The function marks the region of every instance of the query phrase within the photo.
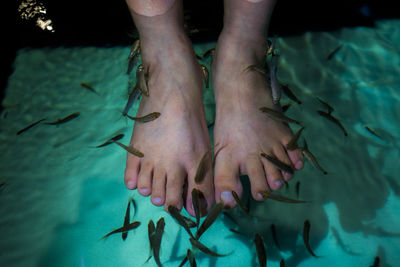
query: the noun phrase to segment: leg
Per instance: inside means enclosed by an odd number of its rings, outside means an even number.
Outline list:
[[[289,180],[291,175],[280,171],[267,161],[259,156],[261,150],[300,170],[303,165],[303,159],[299,150],[291,151],[286,151],[285,146],[292,137],[292,132],[288,126],[270,119],[258,109],[263,106],[273,107],[270,90],[263,76],[255,72],[242,72],[246,67],[252,64],[261,64],[265,61],[266,35],[269,21],[275,2],[274,0],[224,0],[224,28],[218,40],[213,67],[213,73],[216,104],[216,118],[214,130],[215,143],[227,145],[216,158],[215,173],[215,196],[217,201],[222,200],[232,206],[236,205],[229,191],[233,190],[241,195],[242,189],[239,179],[239,174],[248,174],[250,180],[252,195],[257,200],[261,200],[260,191],[272,189],[277,191],[282,185],[284,180]]]
[[[128,153],[125,175],[126,186],[130,189],[138,189],[141,194],[145,196],[151,195],[151,201],[158,206],[174,205],[180,208],[184,205],[190,214],[194,215],[190,191],[195,187],[200,189],[204,194],[209,208],[214,201],[214,193],[211,170],[207,174],[205,180],[201,185],[195,185],[194,178],[198,163],[206,151],[210,149],[209,137],[202,102],[202,79],[200,66],[197,62],[191,43],[184,31],[183,23],[182,0],[153,1],[129,0],[127,2],[140,36],[141,46],[142,64],[149,69],[149,86],[150,96],[142,98],[137,116],[141,116],[156,111],[162,114],[157,120],[143,124],[135,124],[130,144],[145,154],[143,158],[138,158]],[[187,183],[187,193],[182,189]],[[145,3],[153,3],[153,6]]]

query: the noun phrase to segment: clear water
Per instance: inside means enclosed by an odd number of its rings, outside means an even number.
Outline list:
[[[147,237],[147,222],[164,217],[166,222],[165,234],[162,241],[161,260],[164,266],[178,266],[190,245],[187,235],[163,209],[153,206],[147,198],[125,188],[123,181],[126,152],[119,147],[111,145],[100,149],[93,148],[118,133],[125,133],[123,143],[129,143],[132,123],[119,117],[127,99],[128,76],[125,74],[129,47],[97,48],[91,47],[61,48],[25,49],[19,51],[14,64],[15,70],[9,79],[0,126],[0,182],[6,182],[0,189],[0,266],[156,266],[153,259],[145,263],[149,255],[149,243]],[[268,266],[278,266],[282,257],[288,266],[371,266],[376,255],[380,257],[381,266],[400,266],[400,182],[399,178],[400,96],[400,20],[379,21],[376,28],[355,28],[326,33],[306,33],[300,36],[281,38],[278,42],[281,58],[278,76],[283,83],[288,83],[299,98],[303,101],[302,105],[292,104],[287,114],[303,122],[309,147],[329,174],[323,175],[308,163],[282,193],[289,197],[296,197],[295,183],[301,180],[299,197],[312,202],[300,205],[279,203],[268,200],[262,203],[250,202],[253,217],[246,217],[238,210],[230,211],[238,226],[223,214],[202,237],[202,242],[220,253],[233,253],[227,257],[215,258],[196,252],[198,266],[257,266],[253,236],[256,231],[264,237],[268,257]],[[142,223],[124,242],[119,234],[102,241],[101,237],[122,225],[127,202],[132,195],[138,205],[134,218]],[[314,97],[319,96],[335,107],[333,115],[341,120],[350,135],[346,138],[339,128],[316,113],[317,109],[325,109]],[[18,136],[17,131],[40,119],[56,120],[78,111],[82,114],[78,118],[60,126],[39,125]],[[312,257],[306,250],[302,240],[303,223],[307,218],[311,223],[310,244],[318,258]],[[211,88],[205,91],[204,101],[208,123],[212,122],[215,110]],[[270,224],[276,225],[277,237],[281,250],[277,249],[270,231]],[[81,81],[90,84],[98,91],[99,96],[80,86]],[[196,51],[200,54],[216,44],[195,45]],[[327,55],[340,44],[344,44],[331,60],[327,60]],[[374,129],[382,138],[370,134],[364,126]],[[228,228],[234,228],[245,235],[233,234]],[[282,104],[290,101],[284,97]]]

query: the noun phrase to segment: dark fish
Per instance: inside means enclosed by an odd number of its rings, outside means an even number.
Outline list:
[[[309,241],[310,223],[307,219],[304,223],[303,234],[303,240],[307,250],[309,251],[312,256],[317,257],[319,256],[315,255],[310,246]]]
[[[280,263],[280,267],[285,267],[285,263],[284,259],[281,259]]]
[[[130,119],[136,121],[134,122],[139,122],[146,123],[154,120],[158,118],[161,114],[162,113],[157,112],[153,112],[144,116],[138,117],[134,117],[127,115],[126,116]]]
[[[16,133],[16,135],[20,135],[22,133],[35,126],[41,122],[47,119],[45,118],[40,120],[36,122],[35,122],[24,128],[20,130]]]
[[[242,210],[244,213],[248,214],[248,211],[244,206],[241,200],[235,191],[231,191],[232,195],[234,198],[236,202]]]
[[[181,217],[186,221],[186,225],[187,224],[189,228],[193,228],[197,226],[196,222],[195,222],[191,219],[187,217],[183,216]]]
[[[299,104],[303,104],[302,103],[293,93],[290,89],[287,84],[281,84],[281,88],[284,94],[288,97],[294,101]]]
[[[130,208],[131,200],[129,200],[128,203],[124,219],[123,227],[127,227],[129,225],[130,221]],[[128,232],[123,232],[122,235],[122,239],[125,240],[126,240],[127,236],[128,236]]]
[[[275,35],[272,40],[273,41],[268,40],[268,46],[267,50],[265,54],[265,56],[272,55],[276,54],[274,53],[276,44],[277,36]]]
[[[140,39],[136,39],[138,40],[135,40],[131,47],[130,52],[128,58],[128,59],[132,58],[137,54],[140,52]]]
[[[206,88],[209,88],[209,73],[207,67],[203,65],[200,65],[201,67],[202,72],[204,80],[205,80],[205,84]]]
[[[189,248],[187,251],[187,257],[189,261],[191,267],[195,267],[197,266],[194,255],[193,254],[191,250]]]
[[[130,53],[128,57],[128,64],[127,75],[129,75],[134,67],[138,61],[139,56],[141,51],[140,44],[140,40],[138,39],[132,44],[131,48]]]
[[[179,211],[176,207],[170,205],[169,207],[168,205],[168,210],[172,217],[183,227],[192,238],[194,238],[194,237],[189,227],[186,222],[183,218]]]
[[[365,129],[375,136],[381,139],[384,139],[379,135],[373,130],[367,126],[365,126]]]
[[[76,113],[73,113],[64,118],[58,119],[58,120],[54,122],[46,123],[44,124],[53,125],[58,125],[69,121],[79,116],[81,114],[78,112],[74,112]]]
[[[265,113],[271,117],[271,118],[279,120],[285,122],[290,123],[294,123],[300,125],[302,124],[298,121],[290,118],[286,116],[281,112],[273,109],[271,109],[267,107],[261,107],[260,110],[261,111]]]
[[[188,260],[188,258],[186,255],[180,264],[179,267],[183,267]]]
[[[281,107],[283,113],[284,112],[285,112],[290,108],[291,104],[292,103],[287,103],[289,104],[286,104]]]
[[[338,119],[334,117],[329,113],[323,112],[325,111],[318,110],[317,112],[322,116],[326,118],[336,124],[341,128],[344,133],[345,136],[348,136],[348,134],[345,129],[341,123]]]
[[[128,152],[136,156],[141,158],[142,157],[145,155],[141,152],[137,150],[131,146],[129,146],[129,147],[117,141],[114,141],[114,143],[115,143],[123,148]]]
[[[263,152],[262,152],[259,154],[270,162],[276,167],[282,171],[283,171],[290,174],[294,174],[294,171],[292,167],[286,164],[275,158],[270,156]]]
[[[140,97],[141,92],[138,86],[135,86],[132,90],[130,94],[126,105],[122,113],[124,117],[125,116],[126,116],[130,109],[138,98]]]
[[[273,55],[271,59],[270,75],[271,91],[273,104],[277,104],[280,102],[281,94],[282,88],[281,90],[280,84],[278,80],[276,75],[279,57],[279,55]]]
[[[256,248],[257,253],[260,267],[266,267],[267,261],[266,251],[265,250],[264,243],[261,237],[257,232],[255,235],[254,241]]]
[[[264,199],[267,198],[278,201],[288,203],[307,203],[307,201],[299,200],[292,199],[281,196],[282,195],[273,194],[267,191],[264,191],[260,192]]]
[[[196,174],[194,179],[197,184],[200,184],[204,179],[207,172],[208,158],[208,156],[210,152],[209,149],[203,156],[200,161],[197,169]]]
[[[295,150],[298,146],[297,147],[297,142],[301,134],[304,129],[304,127],[302,127],[293,137],[286,146],[287,149],[290,150]]]
[[[307,160],[311,162],[314,166],[315,167],[325,174],[325,175],[328,174],[319,164],[315,156],[309,151],[307,143],[305,139],[304,140],[304,144],[302,149],[301,149],[304,156]]]
[[[200,223],[200,201],[199,197],[200,193],[202,194],[198,189],[194,188],[191,193],[192,197],[192,201],[193,207],[195,213],[197,228],[199,227]]]
[[[137,78],[138,86],[142,94],[146,96],[149,96],[148,81],[148,70],[145,70],[143,66],[144,65],[139,65],[137,69],[136,80]]]
[[[230,255],[228,254],[219,254],[215,252],[214,252],[207,247],[199,241],[193,238],[190,238],[190,241],[193,247],[195,247],[202,251],[204,253],[213,256],[218,257],[222,257]]]
[[[213,223],[216,220],[223,209],[224,205],[223,202],[219,202],[221,203],[216,204],[209,212],[207,216],[202,223],[196,233],[196,240],[200,238],[200,237]]]
[[[202,60],[203,59],[201,55],[195,54],[196,56],[197,61],[198,60]]]
[[[152,234],[152,241],[153,253],[156,264],[160,267],[162,265],[160,261],[159,254],[161,245],[162,237],[162,236],[164,232],[165,222],[163,217],[158,220],[154,234],[153,236]]]
[[[327,60],[331,60],[336,53],[341,49],[343,45],[341,43],[340,45],[330,52],[327,57]]]
[[[140,226],[140,222],[136,221],[129,224],[125,227],[124,226],[117,229],[105,235],[102,239],[106,239],[109,236],[113,234],[126,232],[136,228]]]
[[[236,234],[243,235],[245,236],[245,234],[235,229],[231,228],[229,228],[229,232],[230,231]]]
[[[273,239],[274,242],[276,246],[280,251],[281,249],[278,242],[276,231],[275,225],[274,224],[270,224],[272,225],[270,226]]]
[[[296,184],[296,194],[297,198],[299,198],[300,186],[300,181],[297,181]]]
[[[83,82],[79,84],[81,85],[81,86],[93,92],[94,93],[98,94],[96,90],[90,85],[86,83]]]
[[[329,104],[325,101],[318,97],[316,97],[318,101],[324,105],[328,110],[328,113],[331,114],[334,110],[334,108]]]
[[[226,147],[227,144],[226,144],[222,146],[215,152],[215,153],[213,157],[212,164],[212,169],[214,169],[215,165],[215,160],[218,155],[222,149]],[[214,147],[215,150],[216,146],[218,146],[218,145],[217,143]]]
[[[373,266],[372,264],[371,267],[379,267],[380,265],[380,259],[377,255],[374,260]]]
[[[96,146],[96,148],[98,148],[106,146],[113,143],[114,142],[119,140],[123,138],[124,136],[124,134],[119,134],[115,136],[110,139],[104,143],[100,145]]]
[[[148,235],[150,246],[150,256],[147,261],[150,259],[153,249],[152,239],[154,234],[155,234],[155,225],[153,221],[151,219],[148,224]]]

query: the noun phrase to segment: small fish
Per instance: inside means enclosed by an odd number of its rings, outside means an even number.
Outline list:
[[[138,40],[135,40],[131,47],[130,52],[128,58],[129,59],[135,57],[140,51],[140,39],[136,39]]]
[[[294,123],[300,125],[302,124],[298,121],[290,118],[286,116],[281,112],[267,107],[261,107],[260,110],[261,111],[269,116],[274,119],[288,123]]]
[[[197,52],[195,55],[197,60],[203,60],[202,56],[197,54]]]
[[[126,116],[130,109],[138,98],[140,97],[141,93],[141,92],[138,86],[135,86],[132,90],[130,94],[126,105],[122,113],[124,117],[125,116]]]
[[[215,162],[216,158],[222,149],[226,147],[228,145],[226,144],[222,146],[215,152],[215,153],[213,157],[212,164],[212,171],[215,167]],[[214,146],[214,150],[216,148],[218,144]]]
[[[200,223],[200,198],[200,192],[202,195],[201,191],[195,188],[194,188],[191,193],[192,197],[192,201],[193,207],[195,214],[197,227],[199,227]]]
[[[79,84],[81,85],[81,86],[93,92],[94,93],[98,94],[96,90],[90,85],[86,83],[83,82]]]
[[[189,227],[186,222],[183,218],[183,216],[182,216],[177,208],[171,205],[169,206],[168,207],[168,211],[171,215],[178,223],[179,224],[183,227],[192,238],[194,238],[194,237]]]
[[[365,129],[375,136],[381,139],[384,139],[379,135],[373,130],[367,126],[365,126]]]
[[[302,103],[293,93],[290,89],[287,84],[281,84],[280,86],[284,94],[288,97],[294,101],[299,104],[303,104]]]
[[[282,171],[290,174],[294,174],[294,171],[292,167],[269,155],[263,152],[262,152],[259,154],[270,162],[276,167]]]
[[[296,197],[299,198],[300,188],[300,181],[297,181],[296,184],[295,188],[296,186]]]
[[[136,221],[129,224],[125,227],[123,226],[105,235],[102,239],[105,239],[111,235],[118,233],[121,233],[129,231],[133,229],[135,229],[140,226],[140,222]]]
[[[280,195],[274,194],[267,191],[263,191],[261,192],[260,192],[264,199],[267,198],[278,201],[288,203],[296,203],[294,204],[301,203],[307,203],[307,201],[299,200],[292,199],[284,197]]]
[[[130,221],[130,206],[131,202],[129,199],[128,203],[124,219],[123,227],[127,227],[129,225]],[[125,240],[126,240],[127,236],[128,236],[128,232],[123,232],[122,235],[122,239]]]
[[[128,152],[136,156],[141,158],[142,156],[143,158],[144,154],[131,146],[127,146],[117,141],[114,141],[114,143],[115,143],[123,148]]]
[[[178,267],[183,267],[188,260],[187,254],[183,259],[181,263],[180,263]]]
[[[380,265],[380,259],[377,255],[374,260],[373,266],[372,264],[370,267],[379,267]]]
[[[126,116],[130,119],[136,121],[134,122],[139,122],[146,123],[154,120],[158,118],[161,114],[162,113],[157,112],[153,112],[144,116],[138,117],[134,117],[127,115]]]
[[[202,223],[196,233],[196,238],[194,239],[198,240],[203,233],[209,228],[218,217],[219,215],[222,211],[224,206],[223,202],[219,202],[221,203],[216,204],[209,212],[207,216]]]
[[[319,256],[315,255],[310,246],[309,241],[310,223],[307,219],[304,223],[303,234],[303,240],[307,250],[309,251],[312,256],[317,257]]]
[[[281,259],[280,263],[280,267],[285,267],[285,263],[284,259]]]
[[[37,125],[41,122],[47,119],[45,118],[44,118],[40,120],[35,122],[24,128],[20,130],[15,134],[18,135],[19,135],[24,132],[33,127]]]
[[[200,65],[201,67],[202,72],[204,80],[205,80],[205,84],[206,88],[209,88],[209,73],[207,67],[203,65]]]
[[[298,146],[297,147],[297,142],[301,134],[304,129],[304,127],[302,127],[293,137],[286,146],[287,149],[291,151],[296,149]]]
[[[328,174],[319,164],[315,156],[309,151],[307,143],[305,139],[304,138],[304,143],[303,148],[301,148],[303,154],[306,159],[311,162],[314,166],[315,167],[325,174],[325,175]]]
[[[241,200],[235,191],[231,191],[232,195],[234,198],[236,202],[245,214],[248,214],[248,211],[244,206]]]
[[[192,228],[197,227],[196,221],[195,223],[192,219],[191,219],[187,217],[183,216],[182,217],[185,221],[189,228]]]
[[[318,110],[317,112],[322,116],[326,118],[336,124],[341,128],[344,133],[345,136],[348,136],[348,134],[345,129],[341,123],[338,119],[334,117],[329,113],[323,112],[325,111]]]
[[[143,65],[139,65],[138,67],[137,74],[139,71],[139,78],[138,76],[136,77],[138,82],[139,82],[139,88],[142,94],[148,97],[149,96],[148,81],[148,70],[145,71]]]
[[[59,119],[58,120],[54,122],[46,123],[44,124],[51,125],[58,125],[69,121],[79,116],[81,114],[78,112],[76,112],[71,114],[66,117]]]
[[[336,53],[341,49],[343,45],[341,43],[340,45],[330,52],[327,57],[327,60],[331,60]]]
[[[222,257],[230,255],[228,254],[219,254],[215,252],[214,252],[207,247],[199,241],[193,238],[190,238],[190,241],[193,247],[195,247],[202,251],[204,253],[213,256],[218,257]]]
[[[129,75],[134,67],[137,63],[140,55],[141,50],[140,45],[140,41],[139,39],[135,41],[131,47],[130,53],[128,57],[128,68],[126,74]]]
[[[152,240],[153,236],[155,233],[155,225],[153,221],[151,219],[148,224],[148,235],[150,246],[150,256],[147,261],[151,258],[152,250],[153,252]]]
[[[324,105],[328,110],[328,113],[331,114],[334,110],[334,109],[330,104],[318,97],[316,97],[318,101]]]
[[[256,247],[259,263],[260,267],[266,267],[267,261],[266,251],[265,250],[264,243],[261,236],[257,233],[255,235],[254,242]]]
[[[270,55],[274,55],[275,48],[276,44],[277,36],[273,36],[275,37],[271,40],[273,41],[268,40],[268,46],[267,50],[265,54],[266,56]]]
[[[276,75],[279,57],[279,55],[273,55],[271,59],[270,76],[271,88],[272,98],[273,104],[277,104],[280,102],[281,94],[282,88],[281,90],[280,84],[278,80]]]
[[[208,156],[210,152],[209,150],[205,152],[205,153],[201,159],[198,166],[195,177],[194,179],[197,184],[200,184],[204,179],[207,172],[208,160]]]
[[[187,251],[187,257],[189,261],[191,267],[195,267],[197,266],[194,255],[193,254],[191,250],[189,248]]]
[[[124,134],[119,134],[115,136],[108,140],[104,143],[100,145],[96,146],[96,148],[98,148],[106,146],[113,143],[114,142],[119,140],[123,138],[124,136]]]
[[[162,265],[160,261],[159,255],[161,244],[163,233],[164,233],[165,221],[163,217],[161,217],[158,221],[156,227],[154,234],[153,236],[152,234],[152,241],[153,253],[156,264],[160,267]]]
[[[290,108],[291,104],[292,103],[287,103],[289,104],[286,104],[281,107],[283,113],[284,112],[285,112]]]
[[[202,58],[205,59],[211,56],[212,57],[213,57],[215,52],[215,48],[212,48],[208,50],[203,54]]]
[[[276,231],[275,225],[273,224],[272,223],[270,227],[273,239],[274,242],[276,246],[280,251],[281,249],[278,242]]]

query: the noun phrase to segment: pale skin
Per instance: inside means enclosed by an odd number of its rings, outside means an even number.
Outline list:
[[[149,68],[150,77],[149,82],[150,97],[143,97],[137,115],[141,116],[156,111],[162,114],[157,120],[149,123],[135,125],[130,144],[143,153],[145,157],[139,158],[128,153],[125,174],[125,183],[128,189],[136,189],[144,196],[151,196],[152,204],[167,207],[172,204],[180,209],[184,206],[190,215],[194,215],[190,191],[195,187],[204,193],[207,209],[212,207],[213,203],[223,201],[228,208],[237,205],[230,192],[235,191],[240,197],[243,190],[238,175],[249,175],[252,197],[257,200],[262,200],[261,191],[270,190],[280,190],[284,181],[288,181],[294,176],[281,171],[259,155],[261,151],[274,156],[299,171],[303,166],[303,158],[300,150],[288,151],[284,148],[293,135],[289,126],[271,119],[258,110],[263,106],[273,107],[270,90],[264,77],[256,72],[243,72],[247,66],[263,62],[266,43],[266,33],[275,0],[224,0],[224,27],[218,40],[212,67],[213,82],[216,102],[216,116],[214,128],[214,143],[223,147],[215,161],[215,172],[208,171],[202,184],[195,184],[194,179],[198,164],[205,152],[211,149],[202,100],[202,72],[195,56],[192,44],[184,32],[182,4],[181,0],[126,0],[130,11],[140,36],[141,44],[142,63]]]

